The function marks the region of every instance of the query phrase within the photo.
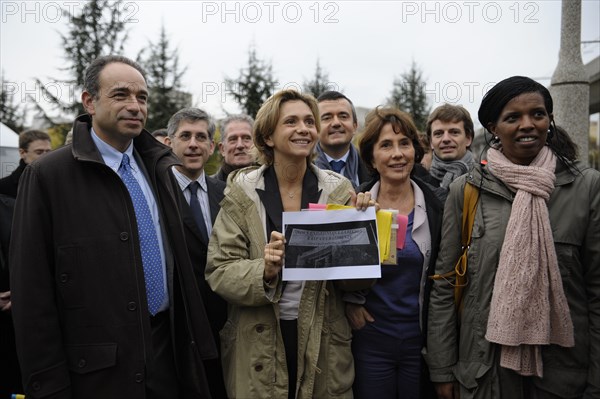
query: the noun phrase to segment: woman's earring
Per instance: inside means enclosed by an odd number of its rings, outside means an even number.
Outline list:
[[[550,126],[547,132],[547,137],[546,141],[548,141],[552,139],[554,132],[554,131],[552,127],[553,126]]]

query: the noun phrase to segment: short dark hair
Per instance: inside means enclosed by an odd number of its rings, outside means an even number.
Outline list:
[[[168,122],[167,127],[168,136],[172,138],[178,129],[181,122],[184,121],[192,122],[193,123],[199,121],[206,121],[208,128],[208,133],[211,140],[214,138],[214,134],[216,130],[216,126],[212,118],[208,113],[201,109],[197,108],[190,108],[184,108],[178,111],[170,118]]]
[[[168,135],[167,130],[166,128],[162,128],[156,130],[151,133],[153,137],[167,137]]]
[[[425,134],[419,133],[419,139],[423,148],[424,152],[424,154],[427,154],[431,152],[432,151],[431,146],[431,144],[429,136]]]
[[[356,111],[354,106],[351,100],[347,97],[341,93],[336,91],[326,91],[318,96],[317,101],[319,103],[325,101],[333,101],[341,99],[348,101],[351,106],[353,121],[354,123],[358,123]]]
[[[382,130],[385,125],[390,124],[396,134],[401,133],[410,139],[413,145],[415,152],[415,163],[420,163],[424,155],[424,151],[419,138],[419,132],[410,115],[393,107],[378,107],[368,113],[365,120],[365,127],[360,139],[359,144],[360,155],[363,162],[372,174],[377,174],[377,172],[373,167],[373,152],[375,145],[379,139]],[[414,166],[411,172],[411,175],[414,171]]]
[[[19,134],[19,148],[25,151],[27,151],[30,144],[35,141],[40,140],[46,140],[51,142],[51,138],[46,132],[39,130],[35,130],[31,129],[33,130],[28,130],[24,131]]]
[[[471,117],[468,111],[463,107],[459,105],[443,104],[435,109],[429,116],[426,125],[426,133],[428,138],[430,139],[432,134],[431,127],[432,123],[437,120],[448,123],[451,122],[463,122],[465,133],[467,137],[474,138],[474,125]]]
[[[107,56],[102,56],[95,59],[88,67],[85,72],[83,86],[85,91],[91,94],[93,98],[97,98],[100,87],[99,78],[101,71],[108,65],[112,63],[122,63],[130,66],[136,69],[141,74],[146,82],[146,74],[142,67],[136,62],[126,57],[118,55],[109,55]]]

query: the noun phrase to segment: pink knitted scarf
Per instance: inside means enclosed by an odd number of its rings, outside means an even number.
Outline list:
[[[487,328],[486,340],[501,345],[500,365],[526,376],[543,376],[541,345],[555,344],[565,347],[574,347],[573,326],[560,275],[546,202],[554,189],[556,157],[545,145],[529,166],[515,165],[499,151],[493,148],[488,151],[488,163],[491,173],[516,193],[507,227],[496,274]]]

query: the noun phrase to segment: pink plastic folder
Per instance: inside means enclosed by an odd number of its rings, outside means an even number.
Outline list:
[[[402,215],[398,214],[397,217],[397,222],[398,226],[397,233],[397,243],[396,245],[397,249],[403,249],[405,242],[406,235],[408,223],[408,218],[406,215]]]

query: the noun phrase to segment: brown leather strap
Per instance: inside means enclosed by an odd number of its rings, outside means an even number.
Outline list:
[[[472,233],[479,194],[479,190],[469,183],[465,183],[462,219],[462,228],[461,241],[462,251],[461,255],[457,261],[453,270],[443,274],[436,274],[429,277],[434,280],[443,279],[448,281],[455,289],[455,304],[460,314],[462,306],[463,289],[468,283],[466,274],[467,270],[467,264],[468,250],[471,243]],[[455,278],[454,283],[450,282],[448,278],[454,276]]]

